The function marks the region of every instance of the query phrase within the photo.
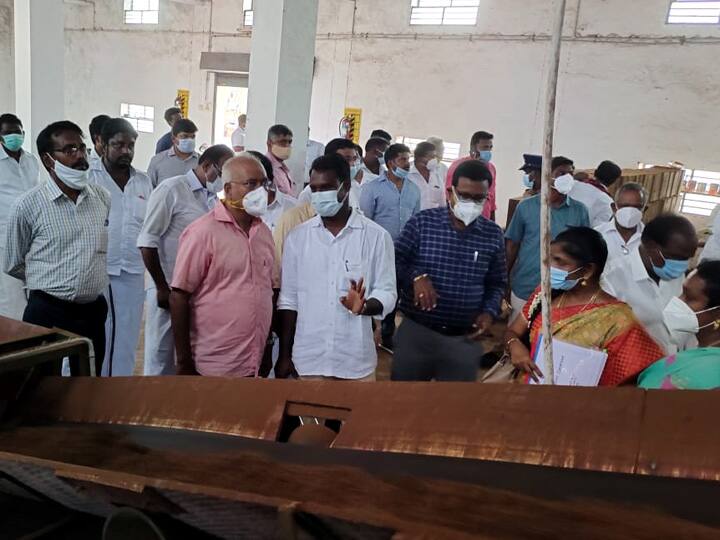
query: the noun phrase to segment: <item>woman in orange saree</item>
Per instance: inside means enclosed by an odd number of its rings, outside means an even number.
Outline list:
[[[633,382],[637,375],[650,364],[664,356],[664,351],[655,343],[635,317],[630,307],[604,292],[600,286],[600,280],[607,258],[607,247],[602,237],[598,232],[588,228],[572,228],[557,236],[551,247],[552,313],[552,332],[554,338],[583,347],[605,351],[608,357],[599,382],[599,386],[612,386]],[[533,361],[541,333],[542,325],[540,294],[537,290],[528,301],[522,313],[510,324],[505,337],[506,351],[515,367],[534,379],[543,375],[540,369]],[[529,336],[530,350],[522,340]]]

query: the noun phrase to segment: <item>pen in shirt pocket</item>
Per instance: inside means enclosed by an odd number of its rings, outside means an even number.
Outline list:
[[[475,251],[474,254],[473,262],[476,263],[478,259],[478,253],[479,255],[478,251]]]

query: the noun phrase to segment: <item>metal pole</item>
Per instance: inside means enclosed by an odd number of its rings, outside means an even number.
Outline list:
[[[565,13],[566,0],[557,0],[551,43],[552,57],[547,82],[544,135],[543,164],[541,194],[541,278],[542,314],[543,356],[545,363],[543,369],[546,384],[554,384],[553,371],[554,367],[552,347],[550,260],[551,226],[551,214],[550,199],[552,175],[552,169],[551,165],[553,145],[557,86],[560,59],[562,31]]]

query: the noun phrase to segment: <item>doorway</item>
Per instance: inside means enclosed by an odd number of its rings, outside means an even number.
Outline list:
[[[224,144],[232,148],[231,139],[233,131],[238,127],[237,122],[238,115],[247,113],[248,81],[247,75],[234,75],[217,73],[215,77],[214,111],[213,118],[213,144]]]

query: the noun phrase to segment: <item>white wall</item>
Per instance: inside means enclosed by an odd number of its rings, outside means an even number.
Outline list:
[[[13,0],[0,0],[0,111],[11,110],[10,104],[14,102],[14,71],[13,48]]]
[[[320,141],[335,137],[344,106],[363,108],[362,140],[376,127],[386,128],[394,135],[420,136],[437,135],[462,145],[465,153],[471,132],[482,128],[495,133],[501,220],[505,214],[504,201],[520,191],[519,165],[522,152],[540,152],[544,84],[553,0],[482,0],[476,27],[409,27],[409,0],[320,0],[310,135]],[[639,161],[661,163],[676,159],[694,168],[720,170],[720,154],[717,150],[717,111],[720,104],[720,73],[715,68],[720,47],[720,26],[665,25],[669,0],[569,0],[559,90],[556,150],[588,168],[603,159],[612,159],[627,167]],[[98,0],[86,3],[66,3],[66,94],[68,116],[86,127],[91,117],[102,112],[117,115],[121,100],[156,106],[156,133],[141,136],[136,161],[140,168],[149,160],[156,139],[166,131],[160,115],[171,104],[178,87],[191,89],[190,117],[200,126],[200,142],[210,142],[212,121],[213,75],[199,69],[200,51],[250,52],[249,31],[243,27],[240,0],[162,1],[159,27],[129,27],[122,23],[122,0]],[[12,1],[0,1],[0,110],[10,109],[12,86],[8,81],[8,36],[5,11]]]

